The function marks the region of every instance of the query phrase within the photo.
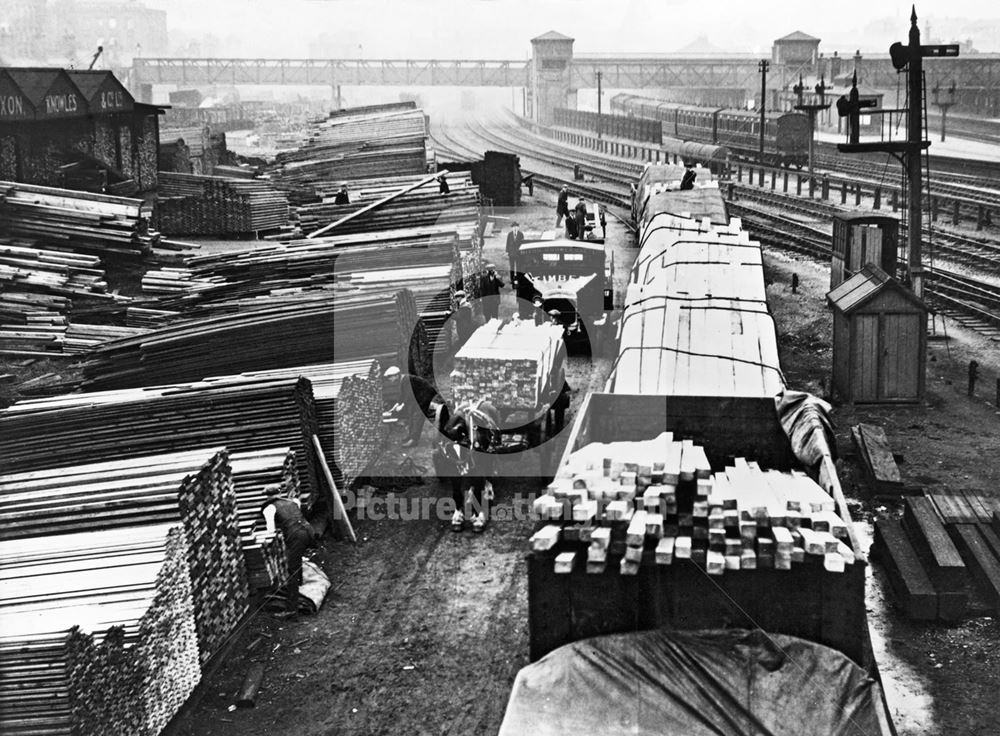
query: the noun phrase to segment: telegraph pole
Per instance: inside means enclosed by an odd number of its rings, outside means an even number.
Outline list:
[[[596,71],[597,87],[597,110],[598,114],[597,123],[597,135],[600,140],[602,133],[602,120],[601,116],[602,110],[602,71]]]
[[[955,99],[956,85],[954,79],[948,90],[948,97],[943,100],[940,97],[940,87],[937,83],[932,90],[933,94],[933,99],[932,104],[939,109],[942,119],[941,136],[939,141],[944,142],[946,135],[946,122],[948,110],[955,104]]]
[[[765,138],[765,121],[766,99],[766,76],[769,69],[769,60],[763,59],[759,61],[758,68],[761,73],[761,92],[760,115],[760,132],[759,143],[760,163],[764,162]]]

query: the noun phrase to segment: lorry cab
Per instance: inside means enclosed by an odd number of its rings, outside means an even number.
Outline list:
[[[614,261],[613,253],[606,249],[603,241],[558,239],[547,241],[525,243],[521,246],[518,257],[518,267],[524,278],[517,296],[528,301],[537,296],[541,297],[543,311],[559,310],[559,322],[564,326],[567,338],[583,337],[593,324],[600,321],[613,307],[613,280]]]

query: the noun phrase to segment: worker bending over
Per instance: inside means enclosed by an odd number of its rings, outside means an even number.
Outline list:
[[[261,509],[268,532],[280,531],[284,538],[288,571],[288,576],[284,588],[286,600],[286,616],[296,616],[298,611],[298,592],[303,580],[303,559],[305,552],[316,544],[317,538],[315,531],[303,515],[298,501],[285,497],[281,485],[269,485],[264,490],[266,500]]]
[[[419,443],[426,418],[440,429],[448,419],[448,411],[444,400],[433,385],[423,377],[401,372],[397,366],[390,366],[384,373],[385,382],[384,387],[387,396],[398,396],[397,401],[389,412],[401,420],[406,428],[406,438],[402,446],[409,447]]]

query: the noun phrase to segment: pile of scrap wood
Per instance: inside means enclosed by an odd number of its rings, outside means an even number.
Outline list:
[[[794,563],[811,563],[830,572],[841,572],[856,560],[846,522],[836,513],[834,499],[803,472],[763,471],[756,463],[737,458],[726,470],[713,473],[702,447],[666,432],[652,440],[587,444],[571,455],[545,493],[535,501],[533,509],[544,525],[531,537],[532,550],[553,552],[556,573],[571,573],[578,560],[589,573],[604,573],[610,556],[619,557],[620,574],[636,575],[644,561],[667,565],[678,559],[689,559],[714,576],[728,571],[762,569],[791,570]]]
[[[247,610],[249,595],[245,567],[237,529],[237,503],[227,451],[203,449],[192,452],[144,457],[76,466],[71,465],[0,477],[0,525],[5,539],[42,539],[53,536],[121,527],[132,528],[151,524],[178,523],[186,534],[191,591],[201,662],[207,661],[222,645]]]
[[[968,585],[975,584],[992,612],[1000,613],[1000,500],[970,492],[941,492],[906,498],[903,519],[884,518],[876,521],[876,533],[873,551],[883,568],[899,605],[908,616],[914,619],[956,621],[963,617],[969,604]]]
[[[289,213],[287,196],[262,180],[164,172],[159,172],[160,187],[155,212],[158,229],[171,234],[239,234],[273,230],[287,226]]]
[[[139,256],[149,253],[159,240],[159,234],[149,230],[147,218],[142,214],[143,200],[9,182],[0,182],[0,235],[43,239],[50,247],[67,246],[78,252],[94,253],[103,257],[116,256]]]
[[[88,531],[27,539],[0,541],[0,570],[2,574],[0,628],[0,731],[6,734],[134,734],[138,736],[157,736],[188,698],[201,678],[198,635],[190,571],[190,551],[186,531],[174,523],[122,529]]]
[[[402,174],[420,174],[426,170],[426,126],[423,112],[409,102],[396,105],[349,109],[331,113],[329,118],[312,124],[307,142],[294,151],[279,153],[269,174],[285,186],[308,186],[311,182],[337,180],[363,179]]]
[[[307,379],[250,379],[236,376],[224,381],[59,396],[18,402],[0,412],[0,473],[39,471],[64,465],[83,464],[98,456],[106,461],[212,447],[226,447],[233,453],[262,451],[288,447],[294,451],[301,493],[308,507],[320,494],[311,437],[319,432],[311,385]]]
[[[476,330],[455,355],[451,389],[454,405],[486,399],[498,408],[534,410],[546,403],[548,393],[553,386],[553,371],[558,368],[557,359],[564,350],[561,326],[516,320],[505,324],[494,319]]]
[[[327,461],[340,488],[345,488],[360,476],[380,451],[382,442],[382,377],[379,362],[372,359],[347,362],[308,366],[262,372],[250,372],[242,375],[252,378],[306,377],[312,383],[319,426],[319,436]]]
[[[170,324],[137,337],[104,344],[95,350],[83,369],[87,387],[91,389],[125,388],[156,384],[198,380],[211,375],[229,375],[248,370],[263,370],[343,360],[373,359],[396,364],[412,350],[424,358],[430,354],[431,347],[418,322],[419,315],[413,293],[389,284],[378,288],[345,290],[341,293],[310,292],[281,297],[246,299],[217,305],[218,311]]]

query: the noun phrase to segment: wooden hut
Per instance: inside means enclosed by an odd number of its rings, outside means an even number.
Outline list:
[[[924,398],[928,310],[924,303],[907,288],[873,264],[867,264],[860,271],[828,294],[827,299],[834,311],[833,350],[833,396],[840,401],[854,403],[896,403],[920,401]]]
[[[834,289],[869,263],[877,265],[890,276],[896,272],[899,226],[898,217],[882,215],[872,212],[847,212],[833,218],[833,250],[831,264],[831,279],[830,288]]]

